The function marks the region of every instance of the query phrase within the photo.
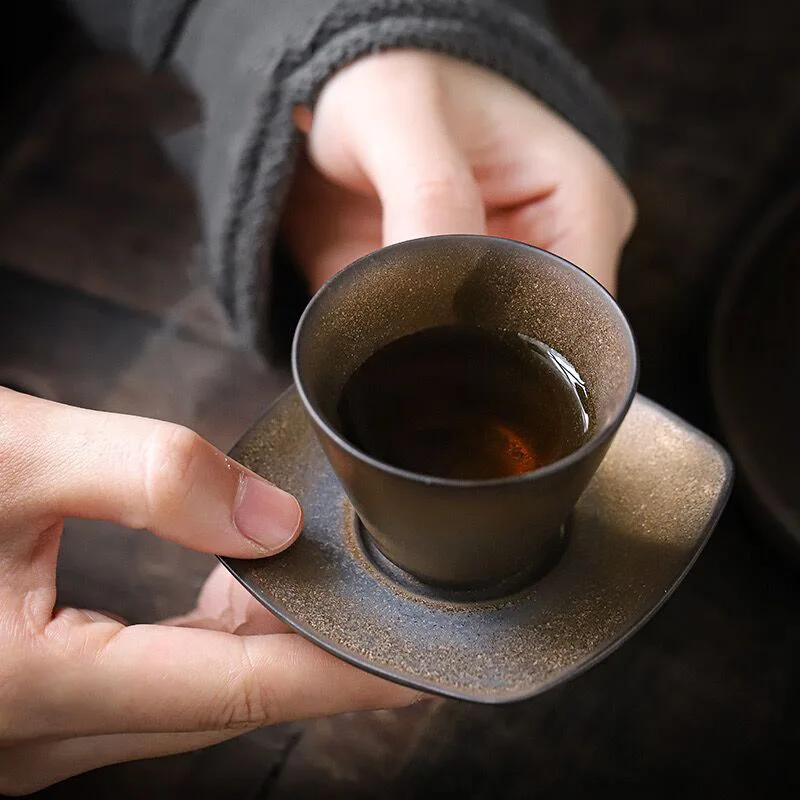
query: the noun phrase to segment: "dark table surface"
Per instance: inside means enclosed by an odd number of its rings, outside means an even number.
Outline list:
[[[684,584],[653,621],[611,658],[576,680],[529,702],[501,709],[438,701],[402,711],[348,716],[272,728],[199,753],[107,768],[46,791],[41,796],[286,798],[293,797],[393,797],[536,798],[717,796],[735,798],[796,796],[800,786],[795,755],[800,739],[800,571],[766,541],[733,499],[711,541]],[[0,382],[12,382],[60,401],[159,417],[189,424],[222,448],[228,448],[287,383],[287,376],[237,348],[203,280],[193,195],[167,165],[147,131],[175,115],[185,98],[169,79],[146,79],[126,60],[86,53],[52,85],[46,101],[0,164],[0,264],[0,367]],[[589,63],[627,114],[635,143],[631,182],[640,205],[640,226],[625,256],[620,297],[640,340],[643,364],[642,391],[713,433],[704,363],[708,319],[735,238],[770,197],[777,157],[793,145],[800,74],[800,16],[790,3],[657,2],[562,0],[555,9],[567,39]],[[111,609],[131,620],[148,621],[188,609],[213,560],[111,525],[70,522],[65,534],[59,574],[60,602]]]

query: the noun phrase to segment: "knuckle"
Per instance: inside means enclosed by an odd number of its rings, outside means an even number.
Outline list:
[[[147,507],[151,518],[158,518],[170,515],[179,510],[186,500],[192,488],[195,478],[199,472],[204,453],[204,443],[201,437],[185,427],[165,423],[157,427],[147,442],[144,476]]]
[[[224,730],[250,730],[269,725],[278,720],[277,705],[277,698],[267,682],[256,668],[250,656],[247,640],[242,639],[242,655],[236,678],[227,684],[221,698],[220,713],[218,717]]]
[[[454,204],[463,205],[469,205],[477,199],[477,191],[471,176],[454,168],[420,178],[413,185],[413,198],[416,202],[425,206],[446,202],[450,207]]]
[[[48,649],[48,654],[60,660],[79,661],[91,660],[102,650],[120,629],[120,624],[112,620],[105,624],[98,624],[83,610],[68,607],[60,609],[44,630],[43,642]]]

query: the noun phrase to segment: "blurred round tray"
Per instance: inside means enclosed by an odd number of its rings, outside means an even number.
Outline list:
[[[738,468],[739,488],[758,525],[800,558],[800,423],[797,416],[800,397],[800,181],[795,187],[781,193],[760,217],[736,255],[717,302],[710,339],[710,375],[712,395],[721,432]]]

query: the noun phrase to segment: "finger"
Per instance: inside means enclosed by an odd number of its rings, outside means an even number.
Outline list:
[[[45,631],[48,641],[60,656],[57,669],[42,660],[48,681],[32,679],[38,688],[38,703],[30,702],[19,720],[12,720],[20,738],[82,736],[112,733],[243,730],[280,722],[357,710],[389,707],[411,703],[419,694],[385,681],[341,661],[294,634],[240,636],[208,630],[141,625],[124,628],[110,623],[60,624],[57,616]]]
[[[215,745],[240,735],[244,731],[217,731],[193,733],[149,733],[115,734],[75,738],[19,746],[0,750],[0,795],[27,794],[74,776],[102,767],[131,761],[179,754]],[[436,699],[418,719],[422,721],[429,720],[444,701],[441,697],[425,699]],[[402,723],[405,718],[396,717],[397,722]],[[384,725],[385,717],[376,722]],[[413,726],[408,732],[413,733]]]
[[[282,220],[282,234],[296,263],[301,266],[312,293],[317,291],[326,281],[348,264],[380,247],[382,210],[378,200],[371,188],[365,193],[356,192],[323,175],[304,158],[299,161],[286,205],[286,212]],[[308,224],[309,219],[315,220],[313,225]]]
[[[231,574],[224,566],[218,565],[212,572],[201,590],[196,606],[189,614],[164,621],[160,624],[187,627],[197,627],[245,635],[284,633],[290,632],[289,626],[282,622],[257,601]]]
[[[617,198],[587,194],[588,190],[570,193],[562,189],[548,197],[515,207],[494,212],[490,218],[489,229],[493,235],[524,241],[557,254],[588,272],[611,292],[615,292],[620,257],[630,232],[626,209],[613,207]]]
[[[587,271],[611,293],[616,295],[619,264],[623,250],[634,228],[636,217],[635,203],[627,188],[604,160],[596,158],[593,154],[586,164],[582,158],[575,158],[560,190],[544,201],[542,205],[551,204],[554,220],[553,236],[548,249]]]
[[[68,516],[105,519],[133,528],[143,528],[193,549],[241,557],[263,556],[286,548],[299,533],[303,516],[297,500],[231,460],[192,431],[170,423],[74,408],[0,389],[0,442],[3,454],[0,476],[9,505],[0,522],[0,530],[18,530],[34,519]]]
[[[383,209],[383,243],[387,244],[429,235],[462,233],[483,234],[486,229],[483,199],[469,164],[447,127],[441,104],[434,88],[409,82],[385,101],[362,105],[364,116],[351,127],[356,159],[378,193]]]
[[[549,250],[585,270],[604,286],[612,294],[616,294],[619,262],[624,244],[599,218],[582,220],[550,243]]]
[[[552,196],[549,201],[552,205],[552,213],[557,220],[554,226],[555,233],[548,249],[584,269],[607,288],[612,294],[616,293],[619,264],[623,250],[634,228],[636,216],[635,204],[629,192],[609,168],[602,167],[593,171],[589,170],[567,182],[562,191]]]
[[[108,765],[149,758],[173,755],[211,746],[239,735],[237,731],[216,731],[218,732],[147,734],[119,734],[74,738],[12,747],[0,750],[0,795],[22,795],[34,792],[73,776]]]

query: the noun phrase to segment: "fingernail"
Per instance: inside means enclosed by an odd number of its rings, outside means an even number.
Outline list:
[[[274,554],[288,546],[297,536],[302,525],[302,509],[297,500],[290,494],[251,473],[243,473],[236,499],[233,517],[235,526],[243,536],[253,542],[266,554]]]

